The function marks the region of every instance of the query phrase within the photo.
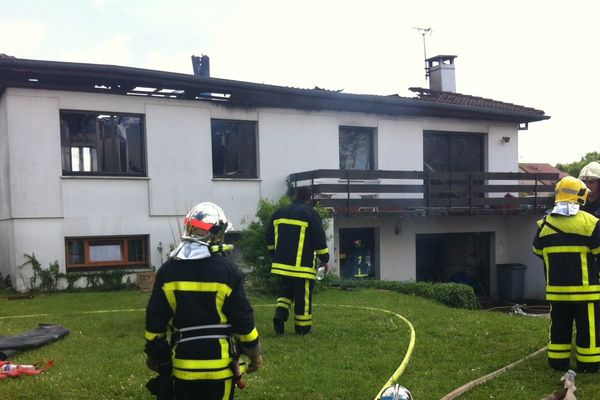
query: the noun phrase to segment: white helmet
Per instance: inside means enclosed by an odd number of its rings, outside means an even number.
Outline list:
[[[411,393],[404,387],[398,384],[394,384],[396,385],[389,387],[385,389],[380,398],[380,400],[413,400]]]
[[[233,229],[222,209],[214,203],[206,202],[198,204],[188,212],[184,219],[184,233],[182,239],[195,241],[210,245],[222,244],[223,242],[225,233]]]
[[[582,168],[579,175],[579,179],[591,178],[600,179],[600,163],[596,161],[592,161],[586,165]]]

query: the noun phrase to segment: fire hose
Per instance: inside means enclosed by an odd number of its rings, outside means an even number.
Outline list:
[[[390,377],[375,397],[374,400],[379,400],[384,391],[390,387],[394,386],[398,381],[406,368],[411,357],[414,349],[416,338],[416,332],[411,322],[403,316],[397,313],[387,310],[378,308],[363,306],[321,304],[324,306],[350,308],[358,308],[366,310],[384,312],[395,316],[399,318],[407,324],[410,330],[410,341],[406,352],[400,365]]]

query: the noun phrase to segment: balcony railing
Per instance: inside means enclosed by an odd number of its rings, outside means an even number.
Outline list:
[[[308,186],[312,189],[315,202],[328,209],[333,214],[341,216],[400,214],[410,216],[455,215],[510,214],[542,213],[552,204],[554,185],[558,180],[558,174],[550,173],[468,172],[436,172],[380,170],[372,171],[319,169],[311,171],[289,174],[289,179],[294,187]]]

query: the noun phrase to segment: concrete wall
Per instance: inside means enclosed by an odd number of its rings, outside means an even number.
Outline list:
[[[517,171],[516,125],[512,124],[490,124],[486,122],[435,118],[382,116],[342,112],[314,112],[285,109],[259,109],[227,106],[212,103],[83,93],[18,89],[8,89],[0,100],[0,250],[0,271],[16,271],[15,266],[24,263],[23,254],[35,253],[43,266],[57,259],[64,272],[65,260],[64,238],[78,236],[131,235],[146,234],[150,236],[150,263],[158,267],[168,252],[168,247],[179,242],[182,217],[193,205],[201,201],[213,201],[222,206],[237,230],[242,230],[254,217],[258,200],[263,197],[275,200],[285,193],[285,179],[290,173],[322,168],[335,169],[339,168],[339,126],[358,126],[376,128],[376,168],[391,170],[423,170],[423,130],[482,133],[486,135],[486,169],[493,171]],[[115,177],[62,177],[59,110],[77,110],[144,114],[145,120],[148,176],[143,178]],[[330,248],[336,261],[336,235],[340,227],[378,227],[380,236],[382,279],[410,280],[415,278],[415,235],[421,233],[466,232],[487,231],[496,233],[496,251],[500,260],[507,259],[503,254],[516,254],[509,248],[506,221],[498,217],[480,218],[453,217],[404,219],[400,236],[395,234],[396,219],[336,220],[330,230]],[[212,179],[211,118],[258,121],[258,179]],[[508,143],[501,141],[502,135],[515,138]],[[22,282],[28,278],[27,271],[20,271]],[[524,251],[515,258],[526,257]]]

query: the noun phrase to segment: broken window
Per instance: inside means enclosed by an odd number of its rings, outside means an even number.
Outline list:
[[[107,114],[94,112],[60,111],[60,121],[63,174],[68,175],[145,175],[145,141],[143,129],[143,116],[139,115],[119,114]]]
[[[369,170],[374,169],[374,128],[346,127],[340,127],[339,134],[339,144],[340,170]]]
[[[257,178],[257,133],[256,122],[252,121],[242,121],[220,120],[212,119],[211,124],[212,146],[213,177],[218,178]]]

